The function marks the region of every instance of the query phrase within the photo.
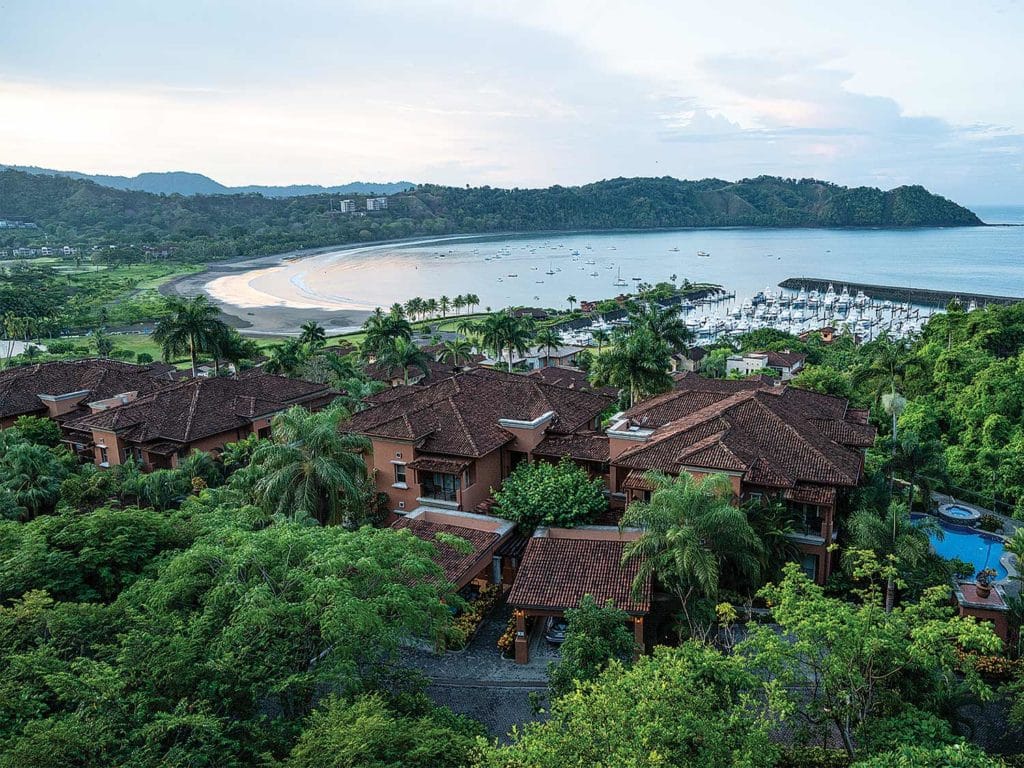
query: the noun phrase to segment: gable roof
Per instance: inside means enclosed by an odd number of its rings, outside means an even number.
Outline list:
[[[596,387],[591,384],[586,372],[576,368],[555,365],[538,368],[527,374],[546,383],[571,389],[597,392],[613,398],[618,396],[618,390],[614,387]]]
[[[502,535],[495,531],[488,531],[407,517],[401,517],[390,526],[397,530],[406,530],[416,537],[434,544],[437,554],[433,560],[443,569],[446,580],[460,588],[467,577],[472,578],[476,573],[468,573],[487,550],[497,544]],[[459,537],[470,544],[469,551],[463,552],[437,538],[438,533]]]
[[[113,360],[96,358],[65,361],[55,361],[11,368],[0,372],[0,418],[9,418],[46,411],[46,406],[40,399],[41,395],[58,396],[82,391],[81,403],[103,399],[129,392],[147,394],[172,383],[173,367],[162,364],[138,365]]]
[[[641,565],[638,557],[622,563],[623,553],[628,542],[623,540],[574,537],[551,537],[543,535],[543,528],[529,540],[507,602],[516,608],[561,611],[579,607],[584,596],[591,595],[600,606],[610,600],[620,609],[635,615],[645,613],[650,609],[651,589],[650,578],[645,579],[639,594],[634,596],[632,587]]]
[[[66,425],[70,429],[80,431],[100,430],[114,432],[130,442],[186,445],[194,441],[248,426],[255,418],[275,413],[297,403],[326,402],[334,394],[324,385],[254,371],[237,378],[220,377],[191,379],[162,389],[127,404],[81,417]]]
[[[766,385],[756,382],[713,382],[696,376],[680,379],[677,389],[634,407],[624,414],[629,423],[653,429],[650,439],[625,449],[614,463],[629,470],[658,470],[674,475],[687,468],[742,473],[748,483],[770,487],[792,488],[809,483],[838,486],[855,486],[860,478],[863,460],[858,448],[870,446],[874,439],[875,429],[861,422],[859,412],[848,413],[846,400],[795,388]]]
[[[371,407],[354,415],[342,429],[367,436],[415,442],[419,450],[431,453],[475,458],[483,456],[512,440],[512,434],[500,426],[499,420],[533,421],[551,412],[552,418],[548,427],[551,432],[566,434],[590,427],[595,419],[611,402],[611,398],[599,394],[550,385],[531,377],[479,368],[469,370],[427,386],[397,388],[386,397],[371,399]]]

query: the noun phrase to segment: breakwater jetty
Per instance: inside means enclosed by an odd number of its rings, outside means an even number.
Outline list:
[[[838,291],[845,287],[851,292],[862,291],[873,299],[887,300],[921,305],[944,306],[955,299],[966,305],[972,301],[979,306],[987,304],[1012,304],[1024,301],[1024,297],[997,296],[963,291],[947,291],[923,288],[880,285],[852,282],[840,279],[828,279],[812,277],[791,277],[779,283],[780,288],[799,291],[801,289],[824,291],[831,285]]]

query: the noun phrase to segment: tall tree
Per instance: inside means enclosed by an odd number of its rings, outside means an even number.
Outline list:
[[[218,338],[225,333],[225,324],[220,318],[220,310],[209,302],[203,294],[190,299],[172,297],[167,300],[168,316],[158,322],[153,333],[154,340],[161,345],[165,361],[187,352],[190,358],[192,375],[197,375],[198,353],[208,351],[215,345]]]
[[[714,474],[697,481],[686,471],[675,479],[658,473],[648,473],[647,478],[654,488],[649,501],[634,501],[627,508],[620,523],[624,527],[639,527],[642,531],[640,538],[626,546],[623,561],[639,559],[639,569],[634,587],[639,588],[648,578],[653,577],[680,600],[692,636],[700,636],[707,627],[692,609],[693,598],[706,598],[712,601],[717,597],[723,569],[727,567],[753,581],[757,579],[762,546],[744,512],[733,504],[733,489],[728,477]]]
[[[562,338],[558,331],[551,326],[547,326],[539,330],[534,337],[533,343],[546,351],[545,362],[546,367],[550,365],[550,361],[551,351],[559,347],[563,342]]]
[[[598,353],[600,354],[604,346],[608,344],[610,340],[608,332],[602,329],[597,329],[592,332],[591,335],[592,342],[597,345]]]
[[[395,339],[390,347],[384,350],[379,359],[379,363],[390,369],[400,369],[403,374],[403,383],[409,385],[409,374],[411,369],[418,369],[425,376],[429,376],[429,358],[422,348],[408,340],[400,337]]]
[[[859,562],[857,552],[865,550],[872,551],[879,561],[888,564],[884,602],[885,612],[891,612],[895,605],[896,591],[907,571],[922,565],[933,555],[929,534],[942,537],[942,530],[930,517],[915,521],[909,517],[906,506],[893,500],[883,515],[872,509],[860,509],[851,516],[849,523],[851,538],[850,554],[845,558],[845,566],[852,572]]]
[[[442,318],[446,316],[447,312],[451,307],[451,299],[446,295],[442,295],[438,302],[438,308],[442,314]]]
[[[406,318],[380,312],[374,312],[364,323],[363,327],[365,334],[361,347],[364,358],[369,359],[379,359],[393,347],[396,340],[401,339],[409,342],[412,337],[412,326]]]
[[[455,339],[444,342],[439,358],[442,362],[458,367],[467,364],[472,358],[473,349],[471,343],[466,339]]]
[[[326,342],[326,333],[324,328],[319,325],[316,321],[308,321],[301,326],[301,332],[299,337],[299,341],[311,349],[317,349],[323,346]]]
[[[525,354],[529,347],[529,342],[532,336],[532,323],[529,319],[516,317],[510,310],[493,313],[480,322],[479,329],[482,342],[485,346],[495,352],[496,357],[500,358],[503,352],[508,352],[508,372],[512,371],[514,353]]]
[[[662,307],[653,302],[638,305],[635,310],[630,313],[630,325],[634,327],[648,327],[653,335],[668,344],[673,352],[684,352],[692,336],[681,317],[679,305]]]
[[[627,392],[629,405],[635,405],[640,399],[671,389],[672,380],[669,370],[671,355],[670,347],[665,341],[654,334],[650,327],[643,325],[632,329],[617,328],[612,336],[614,344],[610,351],[598,356],[594,362],[592,377],[597,386],[611,385]]]
[[[574,306],[577,302],[577,296],[570,294],[566,299],[567,303],[568,303],[570,308],[570,312],[572,311]]]
[[[258,479],[255,487],[258,500],[267,511],[294,517],[309,517],[324,525],[347,523],[360,517],[358,507],[364,500],[367,471],[362,455],[371,448],[365,438],[341,433],[338,424],[349,415],[341,406],[333,406],[317,414],[295,406],[273,418],[272,439],[255,452],[251,465]]]

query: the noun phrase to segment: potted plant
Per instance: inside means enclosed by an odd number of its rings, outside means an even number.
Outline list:
[[[986,598],[990,595],[992,586],[997,574],[995,570],[991,568],[987,568],[978,572],[976,579],[976,587],[977,595],[982,598]]]

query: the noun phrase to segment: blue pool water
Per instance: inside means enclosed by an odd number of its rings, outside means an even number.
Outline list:
[[[976,513],[971,510],[958,506],[952,505],[945,508],[943,511],[947,516],[952,517],[966,519],[970,519],[976,516]]]
[[[1000,561],[1004,551],[1002,539],[977,530],[949,524],[940,523],[943,533],[941,541],[935,534],[931,536],[932,546],[935,552],[945,558],[954,558],[973,564],[975,568],[975,573],[985,568],[995,569],[999,581],[1008,578],[1008,573]]]

